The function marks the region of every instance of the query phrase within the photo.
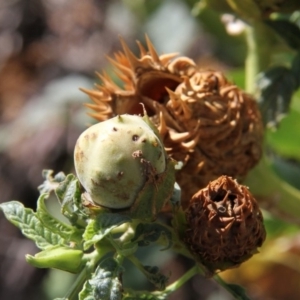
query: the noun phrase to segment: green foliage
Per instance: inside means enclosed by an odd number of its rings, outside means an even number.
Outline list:
[[[59,183],[59,184],[55,190],[56,195],[61,203],[61,209],[64,216],[68,218],[71,224],[79,228],[85,228],[88,217],[83,206],[81,199],[81,194],[80,185],[78,179],[73,174],[69,174],[63,181]]]
[[[96,218],[91,220],[87,226],[83,235],[83,237],[85,241],[84,245],[84,249],[88,249],[91,245],[96,243],[98,242],[106,236],[115,228],[121,225],[122,224],[130,222],[131,220],[128,216],[115,213],[102,213],[98,215],[97,214]]]
[[[79,295],[79,300],[122,300],[122,293],[121,274],[123,270],[122,268],[116,260],[112,258],[107,258],[100,263],[95,272],[90,279],[86,282],[83,290]]]
[[[58,234],[68,242],[72,241],[79,245],[80,245],[82,233],[83,233],[83,230],[69,225],[58,220],[49,214],[46,207],[45,203],[45,199],[46,199],[48,195],[46,194],[42,194],[39,198],[37,202],[37,207],[36,214],[38,218],[43,224],[46,228],[48,228],[54,233]]]
[[[266,71],[261,73],[258,78],[257,85],[260,91],[260,95],[259,102],[262,114],[265,124],[269,124],[273,126],[278,124],[281,119],[283,115],[287,113],[290,105],[293,93],[297,88],[297,82],[295,77],[291,69],[282,66],[278,66],[270,69]]]
[[[272,147],[276,152],[284,157],[295,159],[300,161],[300,134],[299,130],[300,126],[300,112],[294,109],[290,109],[289,114],[281,121],[280,126],[276,131],[272,130],[267,130],[267,139],[268,145]]]
[[[155,266],[143,266],[144,270],[143,273],[151,283],[153,283],[158,290],[164,290],[168,281],[168,277],[165,276],[159,272],[159,268]]]
[[[280,19],[281,20],[266,20],[265,23],[273,29],[281,38],[285,40],[288,45],[293,49],[299,52],[300,48],[300,28],[296,25],[289,21]]]
[[[298,88],[300,85],[300,52],[298,52],[293,61],[292,64],[291,70],[295,78],[297,86]]]
[[[44,182],[38,187],[40,194],[47,194],[55,190],[59,184],[60,182],[64,181],[66,176],[65,175],[63,172],[61,172],[57,174],[53,177],[53,171],[51,170],[43,170],[42,173],[42,177],[44,178]]]
[[[266,213],[264,219],[265,226],[268,233],[268,238],[271,239],[285,235],[286,236],[290,235],[295,234],[299,231],[299,226],[290,224],[290,222],[284,221],[271,215]]]
[[[79,201],[81,197],[77,178],[72,174],[65,176],[61,174],[52,177],[52,171],[44,171],[45,182],[40,186],[40,191],[44,192],[38,199],[36,212],[27,208],[17,201],[2,203],[0,207],[7,219],[18,227],[25,236],[35,241],[37,245],[42,251],[33,256],[28,254],[26,258],[27,262],[38,268],[53,268],[73,273],[79,273],[75,286],[64,299],[71,299],[79,293],[79,299],[108,300],[130,299],[166,299],[163,293],[157,295],[147,292],[136,292],[132,293],[124,292],[121,279],[125,270],[122,265],[124,258],[128,257],[152,284],[159,290],[164,290],[168,279],[165,275],[161,274],[157,266],[143,266],[134,255],[139,246],[146,246],[153,242],[162,241],[169,249],[173,244],[173,233],[164,225],[157,223],[145,223],[141,220],[133,220],[126,214],[113,213],[93,207],[86,207]],[[58,220],[50,214],[45,203],[51,191],[54,191],[61,205],[62,212],[72,224]],[[106,257],[108,253],[113,253],[114,257]]]
[[[160,224],[156,223],[139,223],[135,231],[135,235],[132,240],[137,242],[139,246],[145,246],[149,245],[149,244],[157,241],[161,236],[165,237],[168,243],[167,247],[163,250],[169,249],[172,245],[172,235],[170,231],[164,226]]]
[[[0,208],[4,213],[6,218],[12,223],[19,228],[26,237],[32,240],[34,240],[38,248],[42,249],[46,249],[58,245],[65,245],[66,243],[62,236],[58,234],[53,232],[43,225],[43,224],[32,210],[28,208],[24,208],[23,204],[16,201],[13,201],[0,204]]]
[[[286,42],[289,47],[298,52],[294,57],[291,66],[273,66],[273,67],[263,71],[259,76],[257,82],[257,86],[260,93],[259,103],[265,124],[273,126],[277,126],[281,120],[289,111],[290,106],[293,94],[299,88],[300,82],[300,60],[299,56],[300,46],[300,28],[295,24],[285,19],[277,19],[273,20],[266,20],[265,23],[271,28]]]

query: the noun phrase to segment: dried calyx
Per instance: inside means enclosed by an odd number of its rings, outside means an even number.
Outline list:
[[[187,227],[184,238],[185,242],[195,258],[207,267],[212,272],[223,270],[237,266],[259,251],[256,249],[261,246],[265,239],[266,235],[262,214],[256,201],[245,186],[239,184],[230,177],[222,176],[216,180],[211,182],[206,188],[200,190],[193,196],[185,213],[186,217]]]
[[[215,71],[198,71],[191,78],[186,78],[173,92],[169,91],[170,100],[167,104],[167,108],[184,130],[194,136],[193,142],[179,144],[176,150],[172,149],[175,159],[180,155],[186,157],[178,157],[185,160],[184,171],[178,174],[178,180],[182,186],[189,187],[189,198],[201,187],[207,185],[209,181],[213,180],[224,174],[241,178],[258,162],[261,156],[262,126],[260,115],[255,100],[227,80],[222,73]],[[169,141],[170,134],[165,126],[161,133],[165,141]]]
[[[182,189],[183,197],[183,204],[187,204],[189,199],[198,189],[207,185],[209,181],[213,180],[224,174],[238,178],[244,177],[247,173],[260,159],[263,133],[263,127],[260,114],[254,99],[226,79],[222,73],[211,70],[200,70],[193,61],[187,57],[177,57],[174,53],[158,55],[150,41],[146,36],[147,50],[138,42],[140,57],[136,57],[122,39],[123,52],[117,53],[114,59],[110,59],[111,63],[115,66],[117,74],[124,83],[123,89],[118,86],[105,74],[99,76],[102,81],[102,85],[97,85],[97,90],[84,90],[95,103],[86,105],[94,111],[91,115],[100,121],[105,120],[119,114],[127,113],[131,114],[142,113],[139,103],[143,102],[150,118],[157,127],[162,137],[166,151],[174,159],[182,162],[183,167],[177,174],[177,180]]]

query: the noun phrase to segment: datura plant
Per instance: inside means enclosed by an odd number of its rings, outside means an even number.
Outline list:
[[[55,175],[49,170],[44,171],[44,182],[39,188],[40,192],[36,212],[15,201],[2,203],[0,207],[9,221],[18,226],[26,237],[33,240],[41,251],[34,256],[27,254],[26,261],[37,268],[54,268],[78,274],[76,282],[64,299],[97,300],[132,300],[137,299],[162,300],[196,274],[213,277],[238,299],[248,299],[242,288],[227,284],[218,277],[217,272],[238,266],[258,251],[266,237],[262,214],[256,201],[248,189],[239,182],[260,159],[262,150],[262,121],[255,100],[226,79],[221,72],[210,70],[200,70],[192,60],[186,57],[175,58],[174,53],[158,56],[151,42],[147,38],[147,51],[139,42],[140,58],[135,57],[122,40],[124,52],[117,54],[112,62],[117,68],[118,74],[124,83],[124,89],[119,88],[107,75],[100,75],[104,83],[94,91],[86,91],[96,103],[87,105],[96,112],[92,115],[101,122],[90,127],[80,135],[75,146],[74,159],[76,175],[59,173]],[[147,266],[136,256],[137,250],[154,243],[159,245],[164,251],[170,250],[186,257],[194,262],[194,266],[175,282],[169,282],[168,277],[160,272],[157,266]],[[123,278],[129,275],[124,264],[127,259],[155,286],[152,291],[137,291],[123,284]],[[55,194],[61,206],[61,212],[67,222],[62,222],[49,213],[46,205],[51,192]]]
[[[176,179],[182,189],[182,202],[185,207],[188,203],[190,198],[198,189],[204,187],[211,181],[222,175],[227,175],[242,179],[259,160],[262,152],[263,125],[259,111],[254,98],[230,82],[220,71],[199,69],[189,57],[178,57],[172,53],[159,56],[147,37],[148,51],[139,42],[140,57],[136,57],[122,40],[123,52],[117,54],[114,60],[110,59],[124,85],[123,89],[119,87],[105,74],[99,76],[103,83],[97,90],[84,90],[95,103],[86,105],[95,111],[90,115],[101,121],[106,120],[116,115],[126,113],[132,114],[141,112],[140,101],[144,104],[151,120],[157,127],[161,136],[167,152],[174,160],[182,162],[182,168],[176,175]]]

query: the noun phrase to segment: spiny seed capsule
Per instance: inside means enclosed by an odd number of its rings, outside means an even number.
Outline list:
[[[76,172],[79,180],[94,202],[104,207],[112,209],[124,209],[132,206],[140,194],[139,194],[151,177],[153,181],[166,171],[167,163],[167,157],[162,143],[151,127],[145,122],[144,118],[134,115],[120,115],[92,126],[82,133],[76,143],[74,155]]]

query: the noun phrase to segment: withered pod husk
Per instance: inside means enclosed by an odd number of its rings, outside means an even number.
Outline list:
[[[187,224],[184,240],[190,250],[197,260],[198,260],[211,271],[223,270],[237,266],[248,259],[254,254],[258,252],[257,248],[262,246],[266,236],[266,232],[263,223],[263,217],[256,200],[245,186],[241,185],[235,180],[227,176],[222,176],[215,180],[210,182],[206,188],[200,190],[193,196],[185,213]]]

